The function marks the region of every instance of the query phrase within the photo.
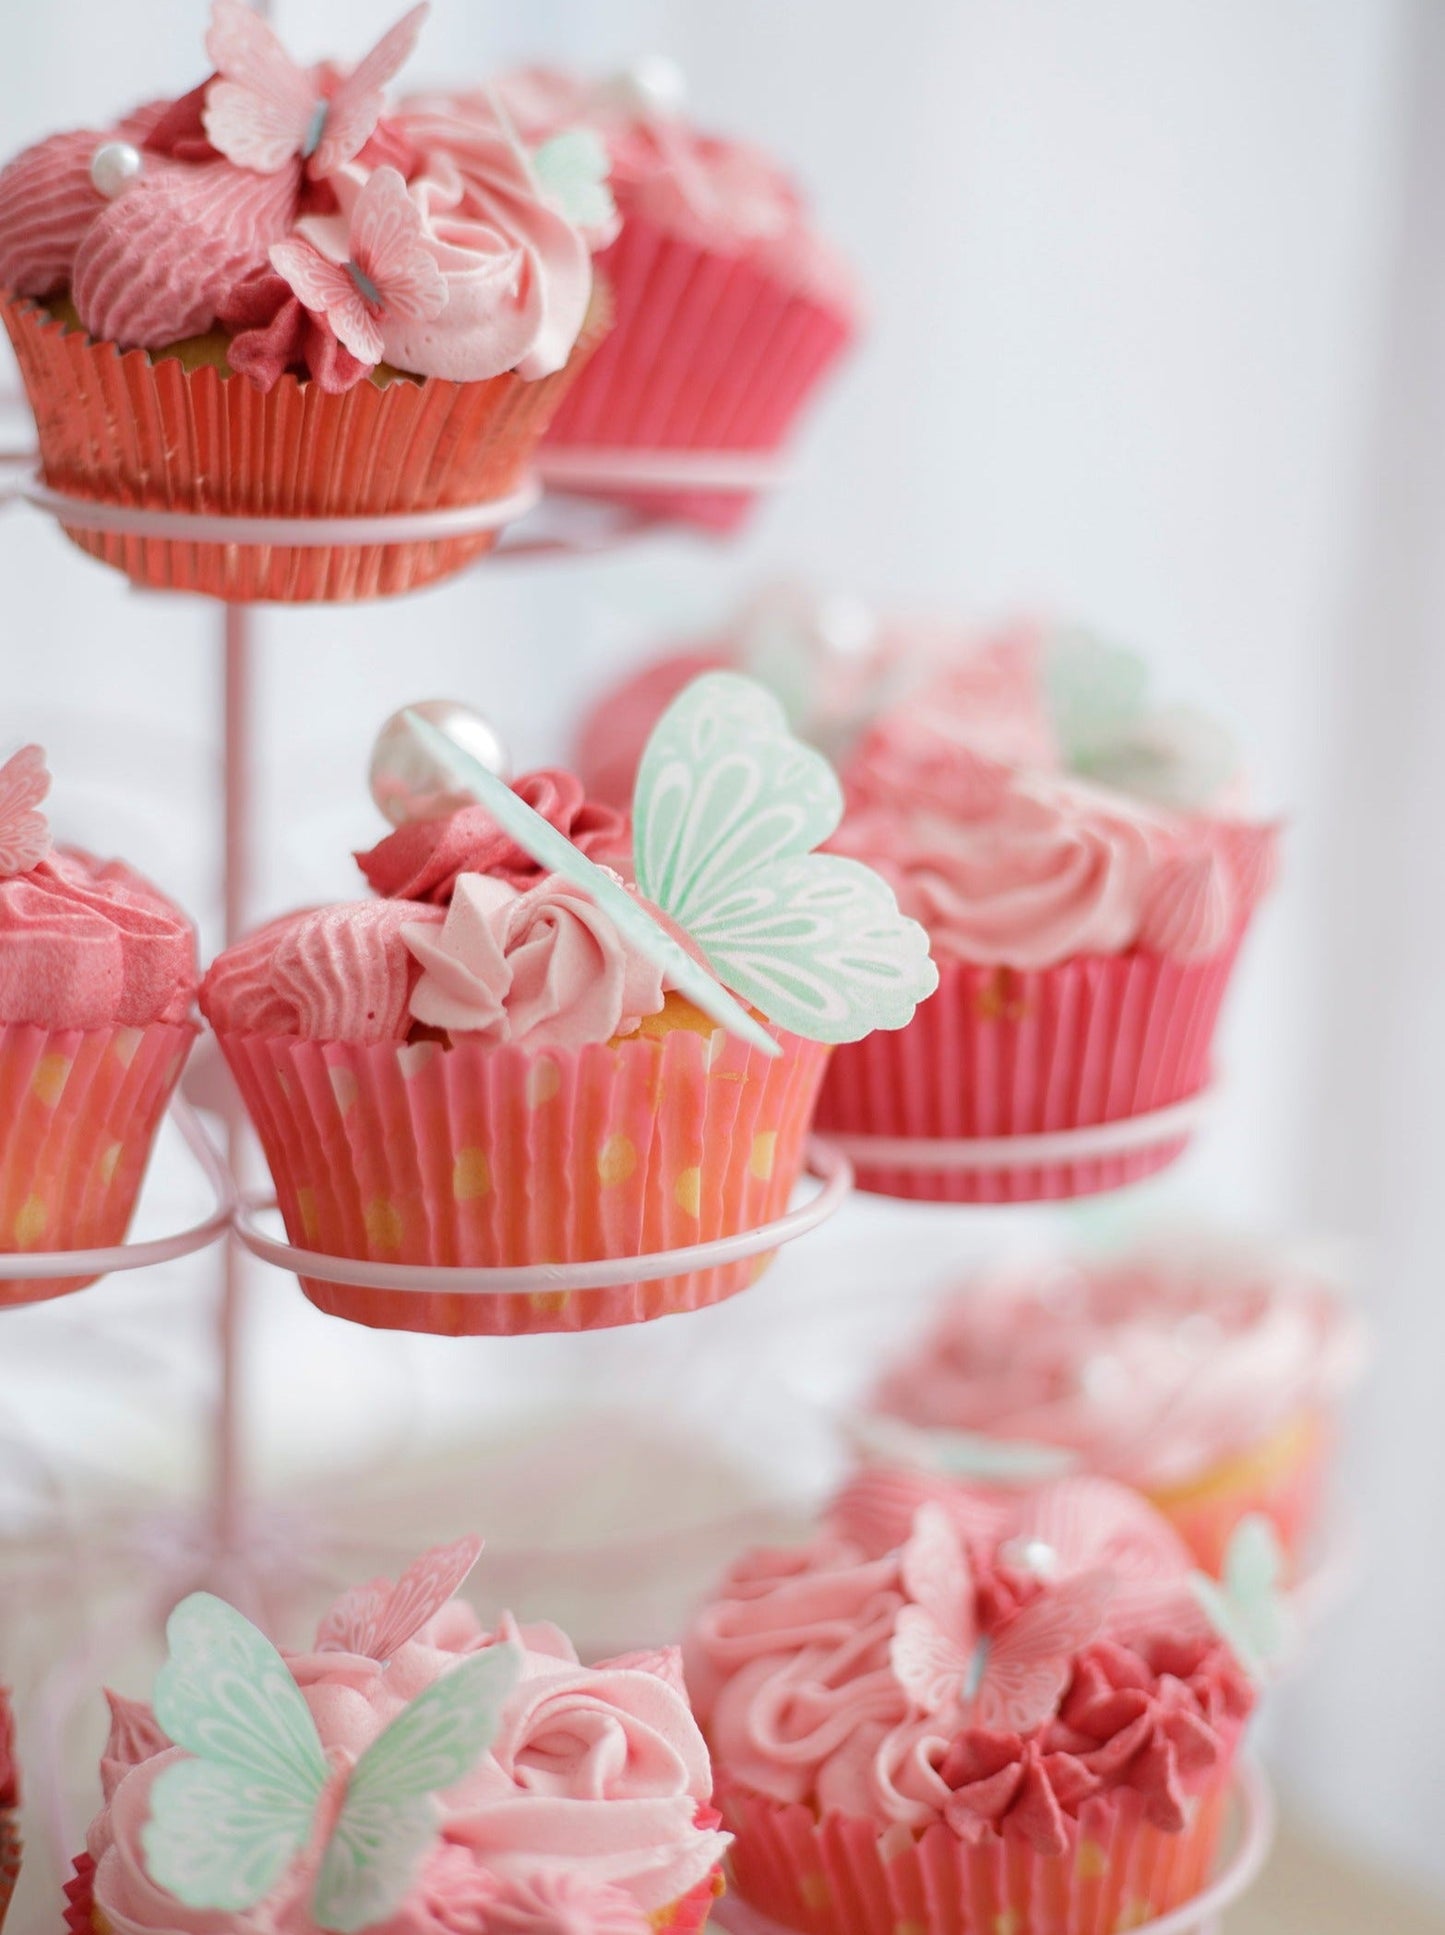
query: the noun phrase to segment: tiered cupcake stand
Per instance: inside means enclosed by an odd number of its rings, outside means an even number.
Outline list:
[[[149,1581],[158,1604],[206,1582],[253,1610],[266,1605],[264,1570],[272,1547],[246,1500],[239,1368],[246,1309],[246,1254],[309,1278],[389,1291],[496,1297],[597,1290],[764,1255],[813,1230],[840,1207],[852,1184],[852,1159],[954,1173],[1116,1156],[1178,1146],[1194,1130],[1210,1099],[1207,1094],[1147,1117],[1039,1137],[923,1145],[857,1138],[809,1144],[810,1193],[774,1223],[735,1236],[651,1256],[501,1269],[416,1267],[339,1258],[295,1248],[274,1233],[274,1199],[241,1186],[244,1116],[204,1040],[171,1110],[174,1122],[211,1190],[214,1204],[202,1219],[176,1232],[103,1250],[0,1255],[0,1280],[97,1277],[169,1263],[213,1246],[219,1248],[218,1377],[210,1484],[193,1535],[173,1542],[174,1575]],[[205,516],[75,499],[46,485],[29,460],[12,460],[0,481],[0,503],[28,504],[71,529],[110,535],[253,546],[356,546],[459,537],[509,527],[493,558],[605,549],[653,520],[570,497],[582,491],[762,491],[783,481],[777,459],[740,453],[599,452],[544,453],[534,477],[505,500],[403,516],[313,520]],[[222,607],[224,795],[221,867],[226,945],[247,927],[252,854],[252,622],[247,606]],[[1147,1924],[1150,1935],[1216,1930],[1223,1910],[1253,1882],[1268,1852],[1274,1820],[1269,1790],[1258,1770],[1247,1765],[1239,1775],[1233,1842],[1210,1889],[1183,1908]],[[72,1705],[92,1690],[70,1663],[52,1677],[45,1709],[55,1766],[35,1769],[35,1787],[49,1795],[56,1857],[65,1862],[75,1835],[64,1806],[58,1737]],[[778,1935],[742,1904],[729,1899],[716,1910],[713,1923],[738,1935]],[[224,1154],[202,1121],[198,1105],[222,1114]]]

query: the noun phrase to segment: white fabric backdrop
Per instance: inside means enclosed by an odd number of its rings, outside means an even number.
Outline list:
[[[1442,1237],[1430,1105],[1445,1079],[1445,1041],[1429,984],[1442,933],[1419,828],[1438,823],[1445,413],[1445,23],[1428,0],[898,0],[886,10],[866,0],[536,0],[525,8],[436,0],[417,78],[538,51],[603,64],[658,47],[684,62],[700,113],[793,156],[873,292],[874,328],[811,427],[799,481],[734,548],[658,540],[604,562],[488,570],[390,609],[264,615],[262,871],[257,913],[353,885],[346,851],[375,835],[360,773],[374,725],[406,699],[449,693],[487,708],[524,759],[560,750],[565,715],[626,655],[723,609],[763,573],[784,566],[898,606],[983,614],[1023,603],[1060,608],[1147,650],[1168,693],[1212,705],[1236,724],[1267,799],[1295,815],[1287,880],[1248,957],[1227,1030],[1228,1101],[1216,1130],[1165,1193],[1279,1229],[1321,1222],[1356,1244],[1383,1351],[1353,1446],[1352,1475],[1377,1563],[1293,1700],[1281,1753],[1297,1790],[1350,1834],[1445,1886],[1436,1808],[1445,1675],[1436,1637],[1445,1570],[1430,1535],[1445,1485],[1445,1411],[1432,1398],[1442,1320],[1430,1263]],[[26,515],[1,519],[0,742],[40,735],[51,746],[63,829],[147,864],[214,928],[215,615],[196,604],[137,598]],[[196,79],[201,0],[59,0],[7,11],[0,149]],[[273,1464],[360,1440],[356,1418],[403,1351],[304,1321],[270,1285],[252,1357]],[[7,1320],[0,1342],[0,1406],[38,1428],[54,1387],[57,1344],[89,1319],[36,1311]],[[112,1323],[183,1308],[169,1344],[183,1377],[169,1426],[195,1426],[205,1272],[106,1291]],[[280,23],[300,52],[357,48],[389,18],[388,0],[280,0]],[[787,1291],[818,1311],[863,1268],[842,1239],[793,1259]],[[432,1395],[483,1354],[416,1351]],[[976,1218],[926,1227],[927,1252],[991,1239]],[[764,1288],[716,1339],[766,1331],[772,1307]],[[109,1412],[85,1405],[102,1462]]]

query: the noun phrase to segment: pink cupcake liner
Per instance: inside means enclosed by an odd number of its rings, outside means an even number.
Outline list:
[[[533,383],[511,374],[469,384],[401,379],[384,386],[365,380],[341,396],[286,375],[266,394],[241,377],[95,341],[31,302],[3,297],[3,314],[36,419],[44,479],[50,487],[98,502],[221,515],[328,517],[412,512],[489,502],[514,492],[560,398],[607,326],[607,303],[600,295],[565,369]],[[93,532],[62,525],[75,545],[148,588],[201,593],[230,601],[348,601],[404,592],[452,574],[494,546],[498,532],[385,545],[313,547],[188,542]]]
[[[731,1883],[740,1897],[783,1926],[811,1935],[1001,1935],[1118,1935],[1187,1902],[1208,1885],[1227,1813],[1229,1773],[1226,1768],[1193,1797],[1188,1825],[1174,1834],[1145,1821],[1138,1795],[1123,1789],[1086,1803],[1078,1816],[1076,1841],[1063,1855],[1040,1855],[1021,1839],[987,1830],[979,1841],[966,1843],[940,1822],[918,1835],[835,1813],[819,1818],[807,1806],[785,1805],[734,1787],[719,1802],[735,1839],[729,1855]]]
[[[1244,1516],[1259,1512],[1272,1522],[1292,1573],[1309,1562],[1311,1541],[1320,1520],[1322,1499],[1333,1447],[1333,1432],[1327,1417],[1315,1410],[1300,1412],[1270,1438],[1231,1457],[1187,1485],[1145,1493],[1187,1542],[1202,1569],[1218,1577],[1222,1572],[1231,1536]]]
[[[1120,1121],[1186,1100],[1208,1085],[1214,1032],[1239,945],[1239,939],[1203,962],[1183,962],[1139,951],[1117,956],[1082,956],[1048,968],[1026,971],[941,960],[939,987],[903,1030],[874,1034],[836,1051],[819,1101],[818,1126],[822,1133],[936,1140],[1038,1134]],[[975,1203],[1058,1199],[1113,1189],[1153,1174],[1178,1158],[1189,1138],[1184,1134],[1162,1145],[1126,1153],[974,1171],[855,1162],[858,1187],[907,1199]]]
[[[111,1248],[125,1239],[156,1135],[198,1029],[188,1023],[156,1023],[147,1027],[57,1031],[22,1024],[0,1025],[0,1252]],[[0,1280],[0,1306],[42,1301],[86,1287],[95,1277]]]
[[[483,1267],[575,1262],[657,1253],[754,1228],[783,1213],[796,1180],[828,1049],[787,1036],[775,1061],[730,1037],[679,1026],[616,1043],[535,1054],[509,1047],[323,1043],[250,1035],[221,1035],[221,1043],[267,1154],[288,1236],[297,1247],[383,1262]],[[302,1279],[304,1293],[323,1311],[371,1326],[461,1335],[591,1329],[630,1323],[719,1301],[754,1282],[770,1258],[753,1258],[661,1280],[599,1290],[489,1296],[388,1292]]]
[[[708,1924],[712,1909],[724,1891],[722,1870],[713,1871],[689,1893],[651,1918],[658,1935],[698,1935]]]
[[[615,301],[615,327],[557,412],[546,440],[548,447],[771,453],[781,447],[812,390],[851,341],[855,329],[847,317],[793,290],[748,260],[701,247],[629,212],[618,240],[597,258]],[[753,499],[744,492],[607,490],[604,494],[648,512],[691,521],[719,532],[732,531],[745,519]]]

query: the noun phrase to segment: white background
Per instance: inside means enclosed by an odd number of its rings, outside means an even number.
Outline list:
[[[871,291],[873,327],[810,426],[796,483],[734,547],[659,540],[601,563],[498,567],[388,609],[262,615],[260,912],[355,887],[346,852],[378,832],[361,777],[374,726],[399,703],[445,693],[483,706],[525,762],[563,750],[565,721],[612,666],[717,614],[778,567],[900,607],[979,615],[1022,606],[1060,609],[1148,652],[1165,695],[1208,703],[1236,726],[1265,801],[1292,813],[1287,880],[1247,956],[1227,1030],[1228,1105],[1170,1193],[1257,1226],[1337,1232],[1352,1245],[1380,1356],[1357,1416],[1349,1479],[1366,1534],[1366,1574],[1285,1715],[1279,1758],[1296,1796],[1378,1854],[1445,1887],[1442,1797],[1445,1420],[1438,1097],[1445,1082],[1437,855],[1445,570],[1445,10],[1426,0],[658,0],[435,0],[417,82],[540,51],[600,66],[658,47],[684,62],[699,116],[766,141],[796,163]],[[26,512],[0,517],[0,745],[41,736],[51,749],[61,830],[145,864],[215,931],[216,615],[198,604],[133,595]],[[197,81],[201,0],[4,0],[0,149]],[[274,1464],[358,1440],[365,1398],[393,1377],[507,1379],[497,1346],[410,1350],[311,1321],[287,1286],[268,1284],[252,1365]],[[102,1296],[115,1335],[166,1314],[178,1408],[144,1420],[153,1460],[200,1415],[206,1272],[193,1269],[0,1324],[0,1415],[38,1432]],[[792,1259],[783,1290],[827,1324],[831,1296],[897,1290],[909,1222],[891,1221],[888,1282],[859,1281],[869,1250],[838,1240]],[[355,53],[389,20],[387,0],[280,0],[280,25],[299,53]],[[699,1318],[696,1349],[766,1337],[773,1293],[766,1285],[721,1327]],[[101,1464],[136,1427],[110,1395],[78,1406]],[[925,1220],[930,1254],[991,1239],[963,1217]],[[627,1339],[599,1359],[627,1380]]]

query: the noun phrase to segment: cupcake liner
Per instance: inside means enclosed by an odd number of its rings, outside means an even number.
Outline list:
[[[597,260],[613,291],[616,325],[556,414],[546,440],[548,447],[773,453],[783,443],[807,398],[855,333],[849,318],[788,287],[748,260],[701,247],[629,212],[619,237]],[[753,500],[746,492],[608,490],[600,493],[648,512],[690,521],[722,533],[742,523]]]
[[[2,1810],[0,1814],[0,1928],[4,1925],[7,1910],[14,1892],[20,1870],[22,1849],[17,1817],[12,1810]]]
[[[63,1886],[64,1903],[63,1920],[69,1935],[103,1935],[106,1925],[95,1909],[94,1898],[94,1880],[96,1864],[87,1851],[73,1859],[71,1877]]]
[[[677,1026],[657,1035],[536,1054],[513,1047],[325,1043],[254,1035],[221,1035],[221,1043],[266,1151],[289,1239],[299,1247],[384,1262],[484,1267],[573,1262],[656,1253],[756,1228],[784,1212],[797,1176],[828,1049],[787,1036],[774,1061],[725,1035]],[[302,1279],[304,1293],[323,1310],[371,1326],[461,1335],[592,1329],[634,1322],[719,1301],[755,1281],[769,1259],[755,1257],[662,1280],[596,1290],[489,1296],[388,1292]]]
[[[515,491],[558,402],[606,328],[606,300],[598,296],[568,365],[551,377],[528,383],[511,372],[476,384],[400,378],[383,387],[366,379],[341,396],[286,375],[267,393],[210,365],[187,370],[178,359],[97,342],[29,301],[5,297],[3,313],[36,419],[44,479],[51,488],[96,501],[218,515],[321,517],[406,513],[487,502]],[[311,547],[191,542],[92,532],[62,525],[75,545],[148,588],[200,593],[230,601],[340,602],[405,592],[455,572],[496,544],[496,531],[386,545]]]
[[[18,1024],[0,1026],[0,1252],[108,1248],[124,1240],[140,1190],[155,1136],[198,1029],[188,1023],[155,1023],[147,1027],[58,1031]],[[0,1280],[0,1307],[46,1300],[87,1286],[95,1277]]]
[[[896,1935],[903,1929],[929,1935],[1107,1935],[1142,1925],[1191,1899],[1208,1885],[1227,1812],[1229,1775],[1225,1769],[1193,1798],[1189,1823],[1173,1834],[1145,1821],[1138,1795],[1122,1789],[1084,1804],[1078,1819],[1076,1842],[1062,1855],[1040,1855],[1025,1840],[987,1830],[977,1842],[965,1842],[941,1822],[916,1835],[835,1813],[818,1818],[809,1807],[781,1804],[735,1788],[721,1799],[726,1825],[737,1835],[729,1856],[731,1883],[740,1897],[783,1926],[810,1935]]]
[[[824,1133],[934,1139],[985,1138],[1043,1133],[1119,1121],[1185,1100],[1208,1084],[1213,1034],[1240,943],[1238,938],[1217,955],[1194,963],[1138,951],[1114,957],[1078,957],[1048,968],[1026,971],[941,960],[939,987],[903,1030],[876,1033],[835,1053],[820,1100],[817,1126]],[[907,1199],[975,1203],[1057,1199],[1110,1190],[1153,1174],[1178,1158],[1189,1138],[1185,1133],[1160,1146],[1126,1153],[974,1171],[855,1163],[858,1187]]]
[[[1214,1576],[1221,1576],[1230,1539],[1241,1518],[1260,1512],[1273,1523],[1292,1573],[1309,1558],[1310,1539],[1318,1523],[1333,1434],[1328,1420],[1319,1411],[1307,1410],[1298,1413],[1267,1439],[1229,1458],[1185,1484],[1147,1491],[1146,1496],[1172,1523],[1193,1552],[1202,1569]]]
[[[725,1889],[721,1870],[715,1869],[689,1893],[651,1918],[658,1935],[698,1935],[707,1926],[712,1909]]]

